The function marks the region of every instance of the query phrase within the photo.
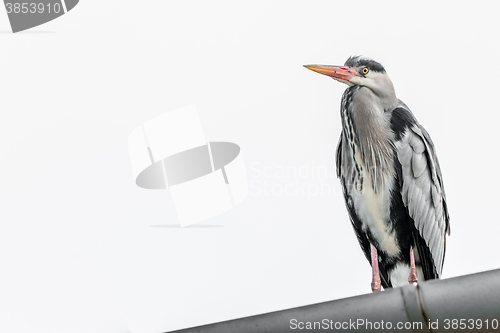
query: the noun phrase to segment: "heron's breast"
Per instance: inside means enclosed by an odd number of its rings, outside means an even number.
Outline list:
[[[391,191],[393,184],[393,177],[384,178],[383,186],[375,191],[371,183],[371,177],[361,160],[356,160],[360,167],[360,171],[356,181],[353,185],[350,192],[354,207],[358,216],[362,223],[362,227],[365,232],[369,230],[371,234],[378,243],[378,249],[383,251],[392,256],[398,256],[401,252],[397,241],[395,232],[392,226],[390,218],[391,196]]]

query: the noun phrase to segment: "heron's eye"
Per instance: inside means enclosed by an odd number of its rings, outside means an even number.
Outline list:
[[[362,69],[362,73],[365,75],[368,74],[369,70],[367,67],[365,67]]]

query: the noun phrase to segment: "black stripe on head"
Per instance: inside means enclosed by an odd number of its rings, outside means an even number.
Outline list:
[[[352,56],[347,59],[347,60],[344,65],[350,67],[367,67],[372,71],[378,72],[381,73],[386,73],[385,69],[381,64],[374,60],[360,56]]]
[[[406,132],[407,128],[411,127],[416,124],[416,120],[412,114],[408,110],[401,108],[397,108],[392,111],[392,115],[390,121],[390,126],[395,135],[395,140],[400,141],[402,137]]]

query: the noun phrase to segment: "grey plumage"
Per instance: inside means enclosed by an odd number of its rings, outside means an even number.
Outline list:
[[[410,216],[413,220],[417,229],[429,248],[435,265],[436,272],[438,277],[442,274],[442,270],[445,252],[445,234],[450,232],[449,223],[449,218],[445,203],[446,199],[442,179],[441,172],[435,152],[434,146],[427,132],[420,125],[416,124],[408,129],[400,141],[396,143],[397,156],[402,168],[403,180],[403,186],[402,197]]]
[[[421,280],[441,277],[444,259],[446,236],[450,232],[448,212],[442,177],[433,142],[427,132],[417,121],[407,106],[396,97],[394,87],[383,66],[371,59],[357,56],[348,58],[344,66],[307,65],[307,68],[329,76],[349,86],[343,94],[341,105],[342,130],[337,151],[337,174],[341,181],[349,215],[359,242],[368,260],[370,260],[370,244],[374,245],[378,252],[382,284],[385,288],[402,284],[395,277],[402,266],[409,265],[411,248],[415,249],[416,265],[422,272]]]

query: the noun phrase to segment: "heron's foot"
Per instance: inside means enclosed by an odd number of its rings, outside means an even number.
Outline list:
[[[411,284],[419,282],[417,280],[416,272],[415,269],[411,269],[408,279],[409,283]]]
[[[416,267],[415,266],[414,252],[413,247],[411,247],[410,252],[410,273],[408,279],[409,283],[412,284],[417,283]]]
[[[372,279],[371,286],[372,292],[381,291],[381,283],[378,264],[378,260],[377,249],[371,244],[370,243],[371,251],[372,272]]]
[[[371,285],[372,292],[382,291],[381,290],[381,283],[380,278],[379,276],[376,280],[375,276],[372,280]]]

